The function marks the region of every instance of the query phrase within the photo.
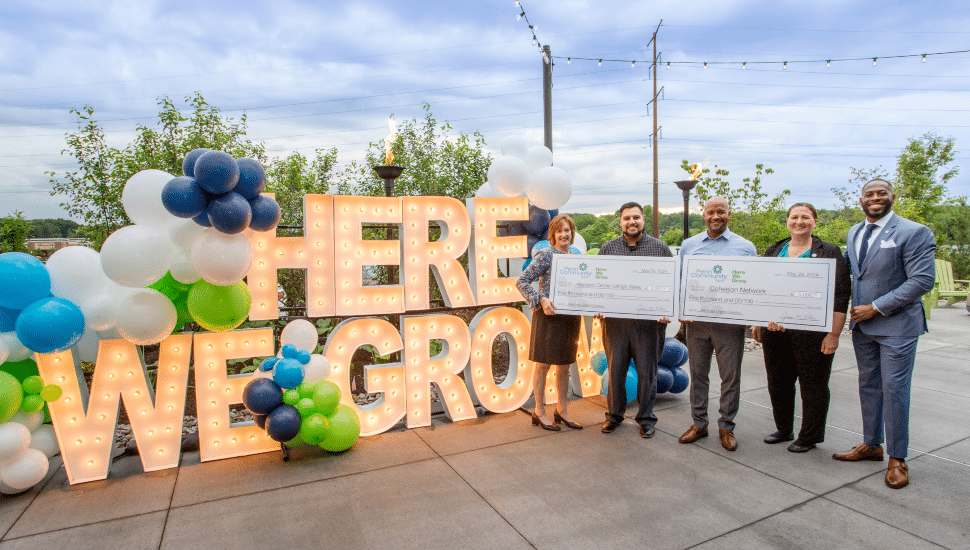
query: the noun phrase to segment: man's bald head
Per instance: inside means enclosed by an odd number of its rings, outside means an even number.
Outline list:
[[[703,215],[709,236],[715,238],[721,235],[727,230],[730,217],[730,208],[728,202],[724,197],[716,196],[706,201],[704,208]]]

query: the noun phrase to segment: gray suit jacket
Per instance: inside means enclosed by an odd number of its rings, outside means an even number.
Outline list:
[[[848,232],[846,259],[850,265],[853,277],[852,306],[872,304],[880,311],[872,318],[858,323],[850,322],[850,329],[858,326],[861,331],[872,336],[888,336],[917,337],[928,330],[921,300],[922,296],[933,288],[935,281],[935,239],[928,227],[895,214],[884,229],[880,232],[866,256],[864,263],[860,267],[854,244],[859,232],[864,231],[867,221],[854,226]]]

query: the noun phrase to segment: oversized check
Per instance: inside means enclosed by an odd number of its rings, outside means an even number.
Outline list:
[[[775,321],[789,328],[817,331],[831,331],[835,280],[835,259],[714,256],[683,256],[683,272],[680,310],[682,319],[737,324],[766,326],[769,321]]]
[[[678,258],[660,257],[577,255],[558,254],[553,256],[550,286],[551,298],[557,313],[583,315],[601,314],[605,317],[618,317],[654,320],[664,317],[677,319],[677,284]]]

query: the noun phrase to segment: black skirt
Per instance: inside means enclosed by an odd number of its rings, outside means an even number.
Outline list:
[[[581,317],[576,315],[567,315],[559,314],[547,316],[540,307],[533,310],[529,359],[535,362],[553,365],[570,365],[576,361]]]

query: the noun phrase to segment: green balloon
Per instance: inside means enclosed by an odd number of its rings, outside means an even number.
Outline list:
[[[172,302],[177,312],[177,321],[173,333],[178,331],[187,323],[193,321],[187,305],[188,294],[191,286],[180,282],[173,278],[170,272],[166,272],[165,276],[148,287],[157,290]]]
[[[302,418],[307,418],[315,412],[314,400],[305,398],[303,398],[298,401],[299,402],[295,405]]]
[[[305,443],[299,434],[292,439],[284,443],[286,446],[292,448],[297,448],[305,444]]]
[[[283,397],[283,402],[288,405],[295,406],[297,405],[301,398],[298,389],[294,388],[284,390]]]
[[[21,411],[31,414],[40,411],[44,406],[44,400],[39,395],[33,394],[24,396],[21,403]]]
[[[204,280],[200,280],[193,284],[188,294],[187,306],[193,320],[203,327],[211,331],[227,331],[236,328],[247,318],[251,303],[251,295],[245,283],[241,281],[229,286],[220,286],[214,285]]]
[[[299,435],[306,443],[313,444],[319,444],[328,437],[330,430],[330,423],[326,417],[318,413],[315,413],[304,419],[301,425]]]
[[[10,373],[4,371],[0,371],[0,425],[10,419],[20,408],[23,398],[23,390],[20,382]]]
[[[315,392],[316,385],[311,383],[303,382],[298,387],[299,394],[301,398],[312,398]]]
[[[39,374],[37,366],[34,360],[30,359],[26,359],[16,362],[6,362],[0,365],[0,371],[4,371],[12,375],[21,383],[27,378],[31,376],[35,376]]]
[[[322,381],[316,384],[316,388],[312,398],[317,412],[329,417],[336,411],[339,404],[340,396],[339,388],[333,382],[327,381]]]
[[[22,382],[23,389],[25,394],[34,395],[39,394],[42,390],[44,386],[43,381],[39,376],[30,376]]]
[[[51,402],[55,401],[60,398],[62,394],[62,390],[59,385],[51,384],[44,387],[40,393],[42,399],[46,402]]]
[[[355,443],[359,436],[360,432],[360,421],[356,412],[350,407],[341,403],[334,414],[328,418],[330,423],[330,435],[318,445],[329,452],[339,452],[347,450]]]

